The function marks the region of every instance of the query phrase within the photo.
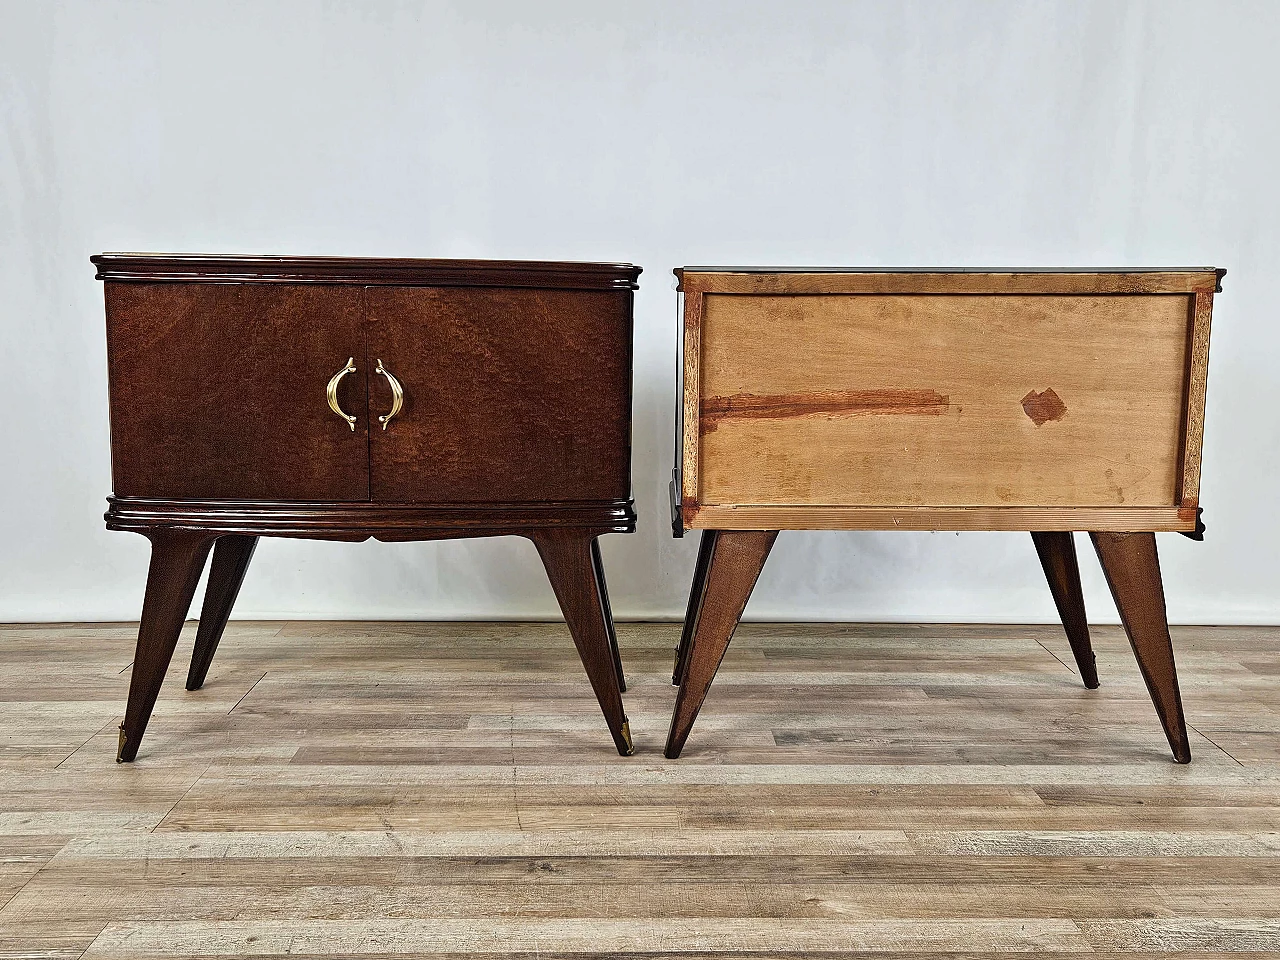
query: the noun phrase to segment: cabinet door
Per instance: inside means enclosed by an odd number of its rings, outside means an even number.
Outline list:
[[[182,499],[357,501],[369,499],[367,389],[361,287],[313,285],[179,283],[163,284],[108,283],[106,287],[114,490],[117,496]],[[342,411],[357,418],[353,428],[329,408],[325,389],[351,357],[357,369],[340,380],[336,393]]]
[[[380,287],[366,289],[370,370],[379,362],[404,386],[404,407],[384,430],[376,418],[390,409],[392,397],[388,379],[370,373],[372,499],[376,501],[448,503],[623,500],[630,497],[631,292],[487,288]]]

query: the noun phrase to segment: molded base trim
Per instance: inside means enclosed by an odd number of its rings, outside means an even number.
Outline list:
[[[637,528],[633,500],[570,502],[443,504],[391,504],[364,502],[290,502],[144,499],[108,497],[107,529],[140,532],[166,527],[200,529],[218,533],[354,541],[368,540],[403,541],[514,535],[537,529],[568,528],[590,531],[592,536],[610,532],[631,533]]]

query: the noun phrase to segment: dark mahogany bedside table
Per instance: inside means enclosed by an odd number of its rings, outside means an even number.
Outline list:
[[[1176,761],[1189,762],[1190,751],[1169,633],[1154,531],[1178,531],[1200,539],[1199,488],[1211,311],[1223,272],[1212,268],[1085,270],[915,270],[688,267],[675,271],[683,296],[682,377],[673,498],[675,536],[694,528],[703,533],[673,680],[679,687],[666,748],[667,757],[679,756],[779,530],[1030,530],[1085,685],[1098,686],[1071,531],[1089,532]]]
[[[134,760],[208,555],[214,554],[186,688],[201,687],[259,537],[402,541],[520,534],[536,545],[619,753],[630,755],[632,740],[620,693],[625,688],[597,541],[600,534],[636,530],[630,478],[632,303],[640,268],[625,264],[114,254],[91,257],[105,283],[113,484],[106,526],[148,536],[152,555],[118,760]]]

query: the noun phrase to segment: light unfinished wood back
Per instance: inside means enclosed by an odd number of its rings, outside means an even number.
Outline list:
[[[1219,274],[1212,269],[1169,271],[1042,272],[828,272],[687,270],[678,271],[684,296],[683,415],[680,522],[683,528],[746,529],[806,528],[1188,530],[1195,529],[1210,316]]]

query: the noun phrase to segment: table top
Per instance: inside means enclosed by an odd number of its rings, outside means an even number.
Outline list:
[[[673,269],[677,276],[684,272],[699,273],[914,273],[938,274],[953,273],[999,274],[1056,273],[1079,274],[1133,273],[1197,273],[1212,272],[1218,269],[1211,266],[1157,267],[923,267],[851,267],[829,266],[688,266]]]
[[[1056,293],[1071,294],[1221,292],[1221,281],[1227,270],[1210,266],[1196,267],[852,267],[795,265],[791,266],[686,266],[673,269],[678,292],[782,294],[793,293],[1033,293]]]
[[[478,286],[526,287],[556,289],[636,289],[641,268],[628,263],[335,257],[109,252],[89,258],[98,269],[96,279],[119,282],[259,282],[382,285]]]

